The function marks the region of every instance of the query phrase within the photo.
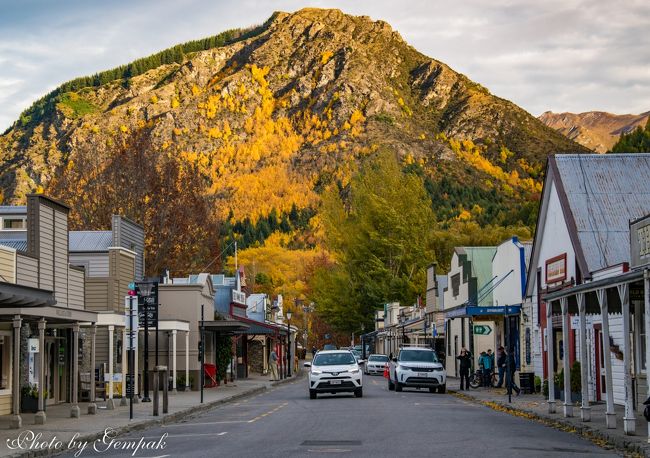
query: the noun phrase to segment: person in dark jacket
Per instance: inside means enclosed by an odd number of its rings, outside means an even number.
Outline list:
[[[511,394],[513,389],[519,397],[521,391],[519,387],[515,383],[514,378],[516,371],[516,361],[512,350],[507,350],[507,369],[506,384],[508,389],[507,393]]]
[[[460,376],[460,390],[469,390],[469,374],[471,366],[471,354],[463,347],[460,354],[457,358],[460,362],[459,372]]]
[[[496,386],[500,389],[503,385],[504,380],[504,376],[506,369],[506,357],[505,350],[503,346],[498,348],[497,364],[498,374],[499,378]]]

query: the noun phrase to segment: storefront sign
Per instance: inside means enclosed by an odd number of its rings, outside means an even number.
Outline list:
[[[587,315],[585,318],[586,324],[586,328],[589,329],[593,328],[594,323],[601,323],[602,321],[600,316],[591,315]],[[580,320],[579,316],[571,316],[571,330],[578,330],[580,326]]]
[[[547,260],[546,263],[546,284],[552,284],[562,282],[566,280],[567,276],[567,254],[563,252],[563,254]]]
[[[630,256],[630,268],[636,268],[650,264],[650,215],[630,223],[630,247],[631,251]]]
[[[525,357],[526,365],[530,365],[531,363],[531,339],[530,328],[526,328],[525,331]]]
[[[158,283],[154,282],[151,286],[151,289],[148,295],[144,296],[141,290],[141,284],[136,283],[136,290],[138,294],[138,308],[139,322],[143,327],[145,324],[145,315],[147,320],[146,326],[151,327],[155,327],[158,321]]]

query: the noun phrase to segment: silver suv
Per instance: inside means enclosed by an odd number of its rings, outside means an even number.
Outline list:
[[[402,347],[399,352],[398,357],[393,359],[389,364],[389,370],[388,387],[390,391],[394,390],[400,393],[404,387],[428,388],[430,392],[446,393],[446,372],[443,366],[439,361],[435,352],[431,348],[415,347]]]

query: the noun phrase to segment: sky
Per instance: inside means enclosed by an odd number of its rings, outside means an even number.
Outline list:
[[[291,12],[304,7],[340,8],[347,13],[385,20],[410,44],[424,54],[444,62],[490,90],[493,94],[510,100],[536,116],[547,110],[578,112],[599,110],[617,113],[640,113],[650,110],[650,1],[646,0],[371,0],[340,1],[172,0],[0,0],[0,133],[10,126],[31,103],[68,80],[118,66],[182,42],[214,35],[226,29],[261,24],[276,10]]]

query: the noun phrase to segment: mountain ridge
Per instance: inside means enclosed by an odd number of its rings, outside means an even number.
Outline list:
[[[157,197],[163,183],[170,199],[180,206],[189,201],[202,209],[196,212],[221,227],[256,225],[276,211],[278,220],[295,211],[315,214],[322,189],[335,185],[345,189],[357,163],[380,149],[393,149],[405,168],[424,177],[439,220],[475,220],[480,224],[524,224],[532,227],[545,156],[555,152],[588,152],[511,102],[494,95],[444,63],[419,53],[385,22],[332,10],[306,9],[291,13],[276,12],[254,35],[213,48],[197,51],[138,74],[54,95],[49,110],[41,119],[15,123],[0,139],[0,185],[5,203],[21,203],[28,192],[44,190],[70,203],[75,210],[71,224],[90,229],[104,225],[113,211],[141,220],[161,205],[162,223],[174,213]],[[126,190],[131,175],[142,177],[142,186]],[[295,235],[295,243],[313,243],[312,238]],[[301,227],[318,232],[303,221]]]
[[[639,126],[643,127],[650,117],[650,110],[640,114],[623,114],[619,115],[602,111],[591,111],[580,113],[573,113],[569,112],[555,113],[548,110],[538,117],[543,123],[571,139],[596,152],[603,153],[611,150],[622,134],[630,133]]]

